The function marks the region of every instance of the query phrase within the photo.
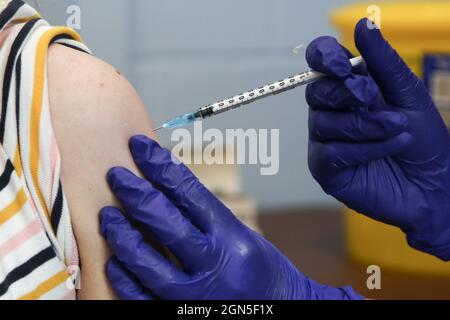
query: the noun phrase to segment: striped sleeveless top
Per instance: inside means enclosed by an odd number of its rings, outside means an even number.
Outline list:
[[[54,42],[89,53],[77,33],[71,29],[63,27],[52,27],[30,6],[19,0],[0,1],[0,30],[7,35],[0,49],[1,102],[0,125],[0,299],[75,299],[74,283],[79,265],[77,248],[72,229],[69,210],[60,180],[61,159],[51,122],[46,68],[48,47]]]

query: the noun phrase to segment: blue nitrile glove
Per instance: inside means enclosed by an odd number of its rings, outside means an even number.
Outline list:
[[[322,37],[312,41],[307,50],[307,59],[310,67],[330,76],[307,87],[306,97],[310,108],[309,125],[310,129],[309,164],[312,174],[325,191],[351,208],[372,218],[401,228],[406,233],[408,242],[412,247],[434,255],[444,260],[450,260],[450,156],[449,133],[422,81],[414,75],[391,46],[386,42],[378,29],[369,29],[367,20],[363,19],[357,24],[355,32],[355,44],[366,62],[367,69],[363,67],[352,69],[348,61],[350,53],[330,37]]]
[[[209,192],[185,166],[175,164],[169,151],[160,147],[157,143],[143,136],[131,138],[130,146],[135,162],[149,181],[139,178],[125,168],[115,168],[110,171],[108,178],[110,185],[126,212],[128,219],[117,209],[112,207],[104,208],[101,213],[101,229],[115,255],[107,264],[107,272],[113,287],[121,299],[269,299],[361,299],[350,287],[338,289],[321,285],[307,278],[277,249],[264,238],[241,223],[214,195]],[[141,230],[151,235],[160,243],[165,246],[178,258],[182,268],[178,268],[149,245],[135,226],[139,225]]]

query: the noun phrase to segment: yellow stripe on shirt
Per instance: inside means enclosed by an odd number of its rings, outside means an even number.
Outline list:
[[[75,291],[71,284],[67,269],[78,265],[78,254],[70,220],[70,212],[61,186],[60,175],[61,164],[59,151],[55,142],[49,105],[47,65],[48,48],[53,42],[89,52],[87,48],[80,43],[81,38],[72,29],[61,27],[57,28],[50,26],[45,20],[35,21],[40,17],[33,8],[19,1],[11,1],[9,9],[3,12],[0,6],[0,17],[2,21],[9,21],[7,27],[11,28],[5,40],[5,56],[14,57],[12,60],[4,59],[0,61],[0,76],[12,84],[5,94],[18,99],[8,99],[3,108],[8,117],[4,140],[0,146],[0,161],[14,167],[11,178],[0,194],[0,234],[5,227],[12,233],[5,239],[0,236],[0,245],[7,249],[8,265],[6,269],[11,271],[4,276],[8,279],[5,284],[1,283],[0,299],[35,299],[74,298]],[[34,258],[33,263],[24,265],[23,260]],[[48,221],[51,212],[58,220]],[[45,262],[46,266],[42,272],[36,272]],[[17,272],[26,267],[27,273]],[[12,119],[15,113],[17,119]],[[44,245],[46,250],[41,250]]]
[[[66,271],[62,271],[57,274],[53,276],[39,285],[36,289],[29,293],[19,298],[19,300],[36,300],[43,296],[45,294],[58,286],[69,278],[69,277]]]
[[[34,185],[42,207],[45,211],[46,215],[50,220],[50,214],[43,195],[39,187],[41,185],[39,182],[39,167],[40,151],[39,138],[41,122],[41,118],[46,72],[45,66],[46,66],[48,48],[52,39],[57,36],[63,34],[67,34],[75,40],[77,41],[81,41],[81,37],[72,29],[64,27],[58,27],[50,30],[43,34],[39,42],[36,50],[34,84],[32,100],[30,126],[30,170]]]
[[[0,211],[0,225],[4,224],[7,221],[13,217],[20,211],[27,201],[27,197],[25,192],[22,188],[17,194],[16,197],[13,202],[8,205],[7,207]]]
[[[39,19],[43,17],[38,13],[34,15],[29,17],[15,19],[11,21],[11,25],[12,24],[24,23],[35,19]]]
[[[17,143],[16,150],[14,158],[13,163],[14,168],[18,177],[21,178],[22,176],[22,172],[23,172],[21,160],[20,149],[18,141]]]

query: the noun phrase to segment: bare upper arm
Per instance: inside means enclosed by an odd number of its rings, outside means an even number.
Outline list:
[[[82,299],[105,299],[114,297],[104,273],[104,265],[110,254],[106,245],[99,232],[98,212],[103,206],[113,204],[114,200],[106,181],[106,172],[113,166],[121,165],[136,170],[128,149],[128,139],[135,134],[152,135],[152,126],[144,105],[131,85],[117,70],[92,56],[58,45],[53,45],[49,51],[48,60],[49,94],[53,124],[62,158],[62,184],[69,203],[73,225],[80,253],[82,268],[81,289],[78,297]]]

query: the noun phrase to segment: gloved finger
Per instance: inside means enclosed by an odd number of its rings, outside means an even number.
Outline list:
[[[144,136],[135,136],[130,139],[130,149],[135,162],[148,180],[159,189],[177,206],[183,209],[183,213],[203,232],[207,232],[214,228],[221,225],[228,225],[234,221],[237,221],[231,213],[193,174],[185,165],[176,163],[170,151],[160,147],[158,143]]]
[[[325,78],[318,81],[307,86],[305,95],[308,105],[313,109],[332,110],[347,109],[345,110],[366,109],[375,109],[377,100],[380,95],[380,90],[374,81],[370,77],[357,75],[347,78],[344,82],[329,78]]]
[[[135,275],[143,286],[162,299],[166,298],[170,300],[170,293],[175,285],[179,283],[185,283],[190,279],[188,275],[178,269],[170,262],[154,249],[146,243],[142,234],[134,228],[118,209],[111,207],[106,207],[101,210],[101,231],[117,259],[134,275]]]
[[[423,82],[413,73],[398,54],[383,37],[379,29],[373,27],[369,28],[367,19],[363,19],[358,22],[355,31],[355,42],[356,46],[361,53],[366,63],[368,70],[380,88],[387,103],[393,105],[409,109],[416,109],[417,107],[428,108],[433,106],[432,101]]]
[[[335,38],[327,36],[323,36],[312,41],[307,48],[306,53],[306,60],[311,68],[316,71],[321,72],[333,78],[343,80],[352,74],[352,67],[349,59],[354,56],[345,48],[339,44]],[[353,69],[353,73],[363,75],[367,75],[367,71],[363,64]]]
[[[368,163],[374,160],[380,159],[389,156],[393,156],[401,151],[411,143],[412,139],[411,135],[405,132],[387,140],[375,142],[356,143],[340,142],[332,142],[328,143],[314,142],[310,143],[310,154],[314,154],[314,163],[310,163],[310,166],[317,166],[312,168],[312,172],[319,172],[326,168],[330,168],[333,170],[346,168]]]
[[[108,181],[113,192],[119,200],[129,217],[140,224],[146,231],[153,235],[158,242],[168,247],[187,269],[194,269],[203,268],[207,265],[209,261],[213,262],[213,258],[209,255],[212,251],[211,245],[209,239],[187,219],[183,216],[179,209],[161,192],[153,187],[151,183],[135,175],[127,169],[118,167],[110,170],[108,174]]]
[[[118,296],[122,300],[155,300],[152,294],[139,283],[138,279],[122,266],[116,257],[112,257],[106,264],[106,272],[110,281],[112,287]]]
[[[400,112],[390,111],[374,111],[368,112],[364,111],[344,112],[309,110],[309,128],[310,136],[312,140],[324,142],[329,141],[352,141],[357,142],[383,140],[396,136],[404,131],[408,125],[408,120],[407,116]]]

